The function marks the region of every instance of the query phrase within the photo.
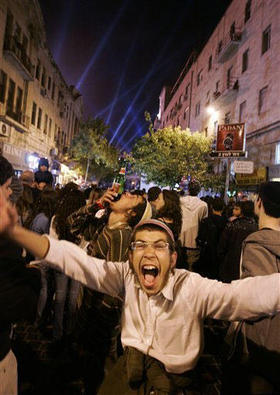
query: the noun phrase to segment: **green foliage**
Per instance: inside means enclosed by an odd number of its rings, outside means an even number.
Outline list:
[[[163,187],[166,186],[174,187],[176,183],[179,183],[182,177],[189,175],[198,179],[202,179],[208,168],[207,160],[210,150],[210,146],[211,140],[203,136],[198,132],[192,133],[188,130],[183,130],[179,127],[174,128],[168,127],[154,131],[151,125],[150,120],[145,113],[146,119],[150,123],[149,132],[147,133],[137,141],[132,150],[134,161],[135,170],[146,176],[148,182],[153,182]]]
[[[86,164],[89,158],[89,174],[94,175],[99,179],[109,174],[113,174],[118,165],[119,151],[114,146],[110,145],[106,137],[109,126],[105,124],[103,120],[99,118],[89,119],[81,125],[78,133],[72,141],[71,150],[73,157],[80,165],[84,169],[86,168]]]

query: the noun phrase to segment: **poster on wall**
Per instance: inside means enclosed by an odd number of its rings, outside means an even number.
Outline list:
[[[229,157],[241,157],[246,155],[245,148],[245,123],[236,123],[234,124],[226,124],[218,125],[217,136],[216,151],[212,152],[211,156],[224,158]]]

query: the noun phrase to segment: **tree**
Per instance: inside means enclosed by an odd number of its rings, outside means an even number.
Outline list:
[[[81,125],[78,133],[74,138],[71,145],[71,151],[74,159],[84,168],[86,168],[85,172],[86,174],[85,179],[87,179],[87,173],[94,175],[99,179],[109,174],[113,174],[118,165],[118,161],[119,153],[117,149],[108,143],[106,136],[109,126],[105,124],[103,120],[99,118],[94,119],[89,119]]]
[[[174,128],[168,127],[154,131],[150,122],[149,132],[147,133],[137,141],[132,150],[132,154],[135,161],[135,170],[145,175],[148,182],[153,182],[163,187],[166,186],[175,187],[175,184],[179,182],[184,175],[194,177],[200,180],[206,174],[208,166],[207,159],[210,152],[210,148],[211,140],[203,136],[199,132],[191,133],[190,130],[183,130],[179,127]]]

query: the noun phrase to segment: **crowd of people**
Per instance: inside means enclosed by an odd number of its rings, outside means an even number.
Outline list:
[[[187,194],[154,186],[148,190],[125,192],[118,201],[113,188],[102,190],[95,186],[82,192],[76,184],[71,182],[56,191],[46,161],[40,162],[38,172],[24,171],[19,179],[15,177],[13,167],[4,157],[0,158],[0,394],[17,394],[17,362],[12,351],[12,326],[22,320],[29,320],[41,332],[51,323],[52,331],[52,348],[55,356],[68,348],[74,347],[81,369],[85,394],[175,394],[198,390],[197,363],[203,351],[203,324],[206,319],[219,320],[227,332],[222,341],[230,346],[225,348],[223,393],[278,393],[280,389],[277,367],[280,360],[280,343],[278,339],[280,303],[280,182],[267,182],[260,186],[255,202],[245,199],[227,204],[219,197],[199,198],[200,184],[195,180],[189,182]]]

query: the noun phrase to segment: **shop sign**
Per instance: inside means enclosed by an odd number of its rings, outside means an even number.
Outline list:
[[[267,180],[267,168],[265,167],[262,167],[255,169],[253,173],[249,175],[250,174],[236,174],[236,181],[238,185],[257,185],[263,182],[266,182]]]
[[[213,152],[211,156],[222,157],[236,157],[245,156],[245,123],[236,123],[234,124],[226,124],[218,125],[217,136],[216,151]]]
[[[235,173],[248,174],[252,174],[254,170],[254,162],[252,161],[234,161],[233,165],[233,169]]]

